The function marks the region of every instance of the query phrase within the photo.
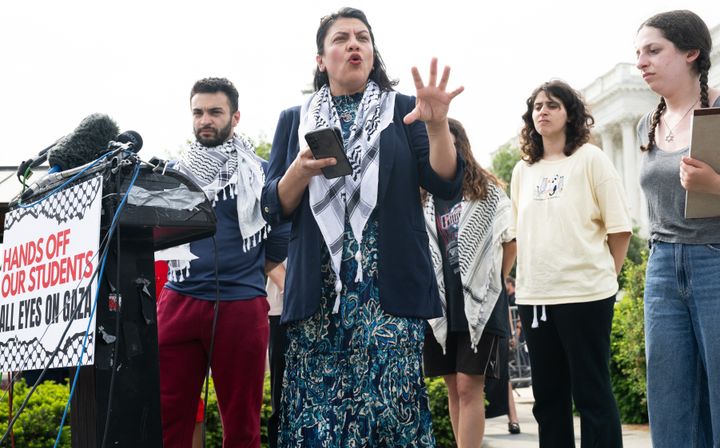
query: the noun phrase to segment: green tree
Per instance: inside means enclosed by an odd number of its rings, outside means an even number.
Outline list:
[[[492,172],[506,184],[506,192],[509,192],[509,187],[513,169],[515,165],[521,158],[521,154],[520,149],[508,143],[498,148],[498,149],[492,157],[490,171]]]
[[[255,146],[255,151],[258,156],[266,160],[270,160],[269,159],[271,148],[271,143],[261,138]]]

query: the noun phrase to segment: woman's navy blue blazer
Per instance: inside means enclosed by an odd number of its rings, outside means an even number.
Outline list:
[[[425,124],[418,121],[410,125],[404,125],[402,119],[414,108],[415,98],[397,93],[393,121],[381,134],[380,146],[378,199],[375,212],[378,220],[378,282],[380,303],[384,311],[392,315],[427,319],[442,316],[442,310],[429,250],[419,192],[421,186],[436,196],[449,200],[461,191],[464,163],[459,156],[454,180],[445,181],[432,170],[429,161],[429,145]],[[262,208],[264,217],[272,227],[290,219],[292,227],[289,243],[282,323],[306,319],[319,310],[322,280],[321,267],[321,249],[324,241],[309,204],[309,188],[304,194],[298,207],[290,216],[283,217],[277,189],[279,181],[298,153],[298,132],[300,108],[294,107],[281,112],[273,141],[266,183],[262,193]]]

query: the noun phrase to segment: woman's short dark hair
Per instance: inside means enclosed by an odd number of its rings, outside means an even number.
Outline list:
[[[521,132],[521,150],[525,161],[532,164],[542,159],[544,152],[542,137],[535,129],[532,115],[536,98],[542,91],[548,96],[562,103],[567,113],[567,121],[565,129],[566,141],[564,152],[565,156],[570,156],[581,146],[589,141],[590,135],[590,129],[594,124],[594,119],[585,104],[581,94],[564,82],[559,80],[552,80],[541,85],[535,89],[526,101],[527,110],[522,116],[524,126]]]
[[[376,46],[375,38],[371,27],[364,12],[358,9],[346,7],[336,12],[322,18],[316,34],[317,55],[324,55],[324,41],[328,31],[338,18],[348,18],[360,20],[367,27],[370,34],[373,49],[374,59],[373,67],[368,78],[376,82],[382,91],[392,91],[397,82],[396,80],[392,80],[388,77],[384,63],[380,54]],[[320,71],[317,66],[314,73],[314,88],[316,91],[329,82],[328,75],[326,71]]]
[[[671,41],[678,50],[685,52],[697,49],[699,53],[693,64],[693,70],[699,75],[700,91],[700,103],[703,108],[709,107],[708,80],[708,75],[711,65],[710,53],[712,48],[712,39],[708,28],[704,21],[696,14],[688,10],[674,10],[657,14],[646,20],[639,28],[650,27],[658,29],[667,40]],[[661,98],[653,114],[651,125],[648,130],[649,145],[641,146],[642,151],[651,150],[655,145],[655,131],[659,123],[662,114],[666,107],[665,99]]]

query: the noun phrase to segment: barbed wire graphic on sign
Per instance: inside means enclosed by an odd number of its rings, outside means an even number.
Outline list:
[[[55,200],[43,202],[34,207],[18,208],[5,215],[5,231],[10,230],[12,226],[21,221],[26,216],[31,216],[35,218],[42,216],[54,220],[59,224],[69,221],[76,218],[82,219],[86,211],[100,192],[100,185],[102,180],[102,176],[98,175],[82,183],[60,191],[53,196]]]
[[[23,370],[43,369],[53,350],[47,350],[36,337],[27,341],[21,341],[16,337],[0,344],[0,353],[5,353],[9,355],[0,360],[0,371],[17,371],[21,366]],[[82,340],[86,332],[82,331],[67,338],[63,346],[56,355],[51,367],[77,365],[82,351]],[[92,364],[93,356],[94,331],[88,335],[87,364]]]

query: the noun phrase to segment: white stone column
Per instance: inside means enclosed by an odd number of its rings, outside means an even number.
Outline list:
[[[616,157],[615,155],[616,149],[614,145],[613,133],[612,133],[610,128],[606,126],[600,131],[600,135],[602,143],[602,149],[613,164],[618,172],[620,172],[620,168],[616,165]]]
[[[640,150],[636,141],[635,128],[635,124],[630,120],[624,120],[621,124],[623,160],[623,170],[622,175],[630,209],[630,213],[635,225],[639,225],[643,220],[642,213],[640,205],[641,203],[639,181],[639,165],[636,163],[637,159],[637,154]]]

